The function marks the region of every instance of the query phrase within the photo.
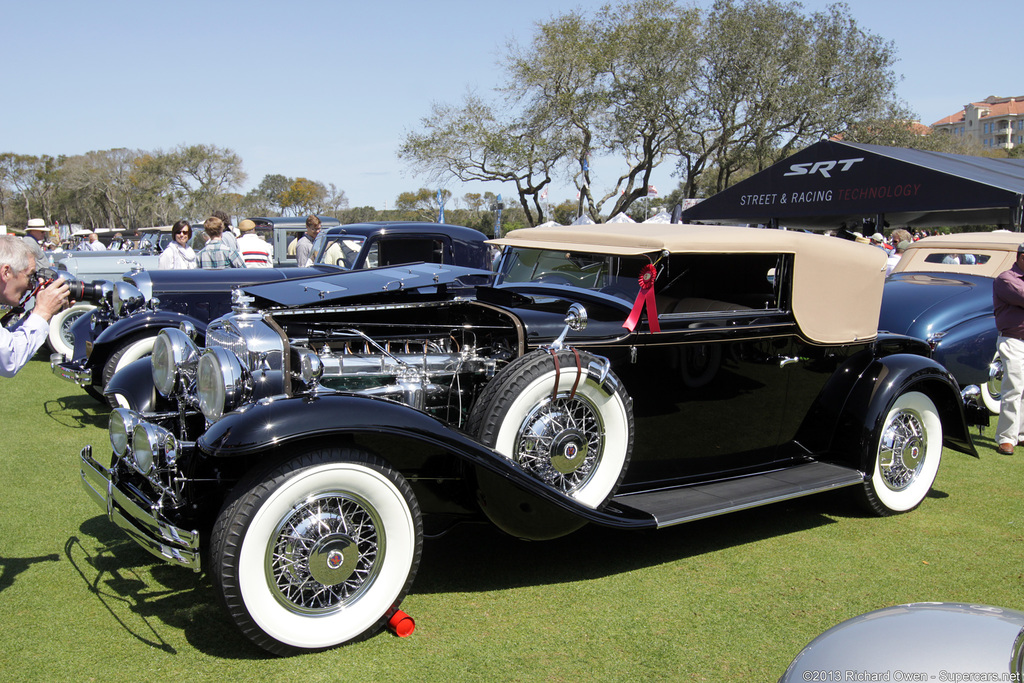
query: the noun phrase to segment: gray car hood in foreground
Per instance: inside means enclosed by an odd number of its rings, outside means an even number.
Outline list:
[[[912,681],[1000,680],[1019,681],[1024,653],[1024,612],[1002,608],[961,603],[915,603],[881,609],[849,619],[821,634],[800,652],[780,679],[780,683],[815,680]],[[824,672],[839,672],[839,678],[816,678]]]

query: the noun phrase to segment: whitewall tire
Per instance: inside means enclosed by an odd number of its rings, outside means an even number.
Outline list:
[[[102,380],[104,388],[108,383],[115,373],[135,361],[151,355],[156,341],[156,334],[140,338],[126,344],[112,354],[104,366]]]
[[[48,344],[53,352],[58,353],[68,359],[74,358],[74,338],[71,332],[71,325],[80,317],[89,313],[95,309],[94,305],[86,303],[79,303],[55,314],[50,320],[48,338]]]
[[[244,481],[218,517],[211,538],[211,559],[214,583],[237,625],[255,644],[278,655],[337,646],[377,631],[407,591],[418,567],[422,545],[422,526],[418,504],[405,478],[378,459],[353,449],[315,451],[286,462],[260,478]]]
[[[916,508],[924,499],[934,483],[941,459],[943,435],[942,424],[933,401],[923,393],[912,391],[900,395],[893,403],[873,437],[874,463],[870,478],[864,483],[864,498],[868,508],[876,514],[885,516],[905,512]]]
[[[572,351],[558,351],[558,370],[549,352],[539,351],[527,355],[510,364],[479,398],[467,423],[467,429],[476,432],[482,442],[520,465],[532,475],[587,506],[597,508],[610,497],[622,479],[632,452],[634,427],[631,401],[612,373],[602,385],[588,375],[587,367],[596,357],[581,351],[579,366]]]

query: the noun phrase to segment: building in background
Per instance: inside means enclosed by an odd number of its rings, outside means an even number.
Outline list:
[[[932,124],[932,129],[960,136],[969,136],[986,148],[996,148],[1011,149],[1018,145],[1024,145],[1024,96],[1012,97],[1001,97],[991,96],[982,101],[966,104],[961,111],[946,117]]]

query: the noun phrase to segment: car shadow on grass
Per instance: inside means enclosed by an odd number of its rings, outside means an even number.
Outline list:
[[[55,553],[45,555],[21,558],[0,556],[0,593],[13,585],[17,576],[26,571],[33,565],[42,562],[50,562],[59,560],[60,556]]]
[[[46,400],[43,405],[44,413],[53,421],[63,426],[78,429],[88,426],[106,428],[109,421],[110,407],[101,404],[87,395],[74,395],[58,399]]]
[[[836,523],[836,518],[858,513],[843,495],[824,494],[657,530],[628,531],[589,525],[567,536],[550,541],[528,542],[515,539],[490,526],[460,526],[443,536],[425,541],[423,557],[413,590],[417,593],[480,592],[596,579],[694,557]]]
[[[561,539],[530,543],[513,538],[488,525],[460,525],[441,537],[426,540],[419,571],[411,593],[432,594],[481,592],[557,584],[612,576],[839,523],[846,517],[865,517],[851,501],[847,491],[837,491],[659,530],[625,531],[590,525]],[[103,516],[97,516],[80,525],[81,535],[69,538],[64,553],[86,586],[122,628],[139,641],[176,655],[169,629],[180,631],[191,646],[207,655],[225,659],[261,660],[273,657],[251,643],[238,630],[218,600],[208,575],[161,563],[129,539]],[[946,497],[943,492],[933,491],[932,497]]]
[[[173,655],[178,654],[172,631],[180,631],[192,647],[208,655],[224,659],[260,660],[273,657],[244,638],[220,605],[207,574],[163,563],[129,539],[103,515],[86,520],[80,527],[80,534],[66,539],[64,555],[86,588],[125,632],[140,642]]]

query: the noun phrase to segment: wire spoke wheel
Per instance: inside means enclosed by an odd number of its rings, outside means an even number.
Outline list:
[[[277,655],[332,647],[371,635],[379,630],[410,588],[419,564],[422,547],[422,522],[418,503],[406,479],[380,459],[354,448],[314,450],[279,465],[271,471],[255,471],[240,482],[220,513],[211,535],[211,567],[215,585],[231,616],[242,632],[259,646]]]
[[[936,477],[941,459],[943,436],[942,424],[933,401],[923,393],[911,391],[900,395],[895,399],[875,432],[871,457],[868,462],[872,472],[863,485],[862,501],[871,512],[883,516],[909,511],[918,506],[930,491]]]
[[[541,403],[528,414],[519,431],[515,459],[537,478],[566,493],[574,491],[586,483],[599,465],[604,444],[604,424],[596,407],[588,400],[578,394],[571,398],[565,393],[556,398]]]
[[[583,352],[557,351],[557,364],[549,351],[543,350],[530,353],[509,364],[487,387],[474,405],[467,422],[467,430],[478,434],[480,441],[520,465],[533,476],[587,506],[598,507],[611,496],[624,476],[632,451],[634,432],[632,402],[613,373],[607,372],[602,382],[598,382],[586,369],[601,362],[596,356]]]
[[[893,491],[903,491],[915,480],[922,468],[927,446],[927,436],[921,416],[915,410],[904,410],[895,415],[882,435],[879,454],[879,467],[884,484]]]
[[[358,597],[374,580],[379,566],[376,561],[381,540],[378,533],[382,521],[368,504],[342,492],[330,492],[299,503],[282,522],[276,534],[276,541],[268,545],[267,571],[268,584],[275,586],[279,602],[298,613],[321,614],[335,610]]]

